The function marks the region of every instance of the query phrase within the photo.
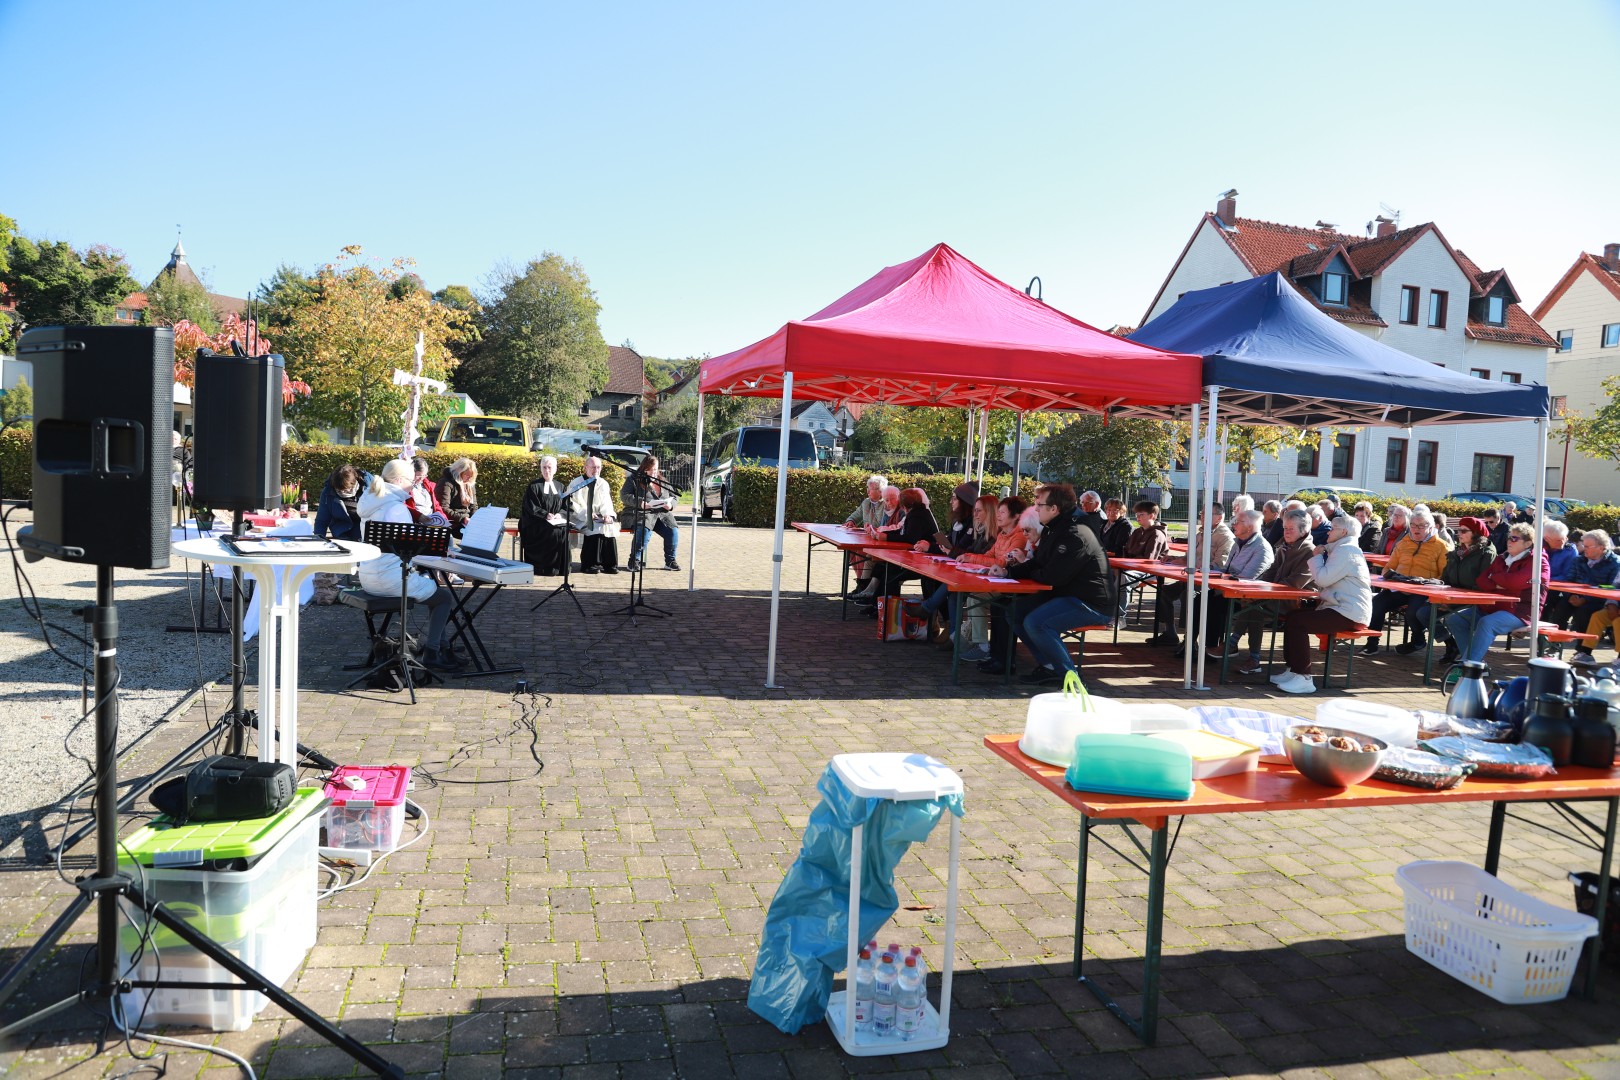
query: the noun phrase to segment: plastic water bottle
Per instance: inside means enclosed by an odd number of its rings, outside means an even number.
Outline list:
[[[857,1031],[870,1031],[873,1024],[873,1009],[875,998],[875,988],[874,965],[869,951],[863,949],[859,955],[855,976],[855,1027]]]
[[[894,958],[894,962],[896,966],[896,973],[898,977],[899,966],[902,962],[905,954],[901,950],[900,944],[890,942],[885,949],[886,954]]]
[[[916,1038],[920,1031],[924,1014],[925,991],[922,973],[918,968],[916,957],[908,956],[898,978],[894,992],[895,1004],[896,1028],[901,1039],[908,1040]]]
[[[885,953],[878,966],[874,978],[873,1033],[885,1038],[893,1034],[896,1020],[895,990],[898,978],[893,958]]]
[[[915,959],[917,968],[926,983],[926,977],[928,970],[921,946],[912,946],[909,951],[909,956]]]

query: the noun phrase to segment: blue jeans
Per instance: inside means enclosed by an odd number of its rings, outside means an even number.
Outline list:
[[[656,516],[649,515],[649,524],[640,532],[640,542],[632,553],[632,559],[639,562],[644,560],[646,550],[654,533],[662,537],[665,563],[668,564],[676,561],[680,530],[674,525],[672,515],[660,514]]]
[[[1408,605],[1406,618],[1413,640],[1427,635],[1432,604],[1426,600],[1414,597]]]
[[[1485,612],[1476,607],[1469,607],[1449,616],[1444,622],[1455,640],[1460,658],[1464,660],[1482,661],[1497,636],[1525,627],[1528,623],[1509,610],[1496,610]]]
[[[1061,632],[1077,627],[1105,625],[1111,621],[1075,597],[1059,597],[1041,604],[1030,611],[1023,619],[1021,625],[1022,636],[1040,664],[1061,671],[1079,671],[1061,640]]]

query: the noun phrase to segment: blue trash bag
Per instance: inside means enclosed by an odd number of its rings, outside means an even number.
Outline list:
[[[853,827],[864,824],[859,940],[866,941],[896,912],[899,903],[893,884],[893,871],[912,843],[925,840],[946,809],[960,817],[964,814],[961,795],[903,802],[854,796],[829,766],[816,785],[823,798],[810,816],[799,855],[771,902],[748,995],[748,1007],[788,1035],[824,1018],[835,974],[846,966],[848,942],[849,875]]]

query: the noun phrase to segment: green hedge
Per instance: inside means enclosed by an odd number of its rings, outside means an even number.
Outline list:
[[[1454,527],[1459,518],[1465,516],[1476,516],[1484,510],[1487,504],[1475,502],[1468,502],[1442,498],[1408,495],[1404,493],[1391,496],[1376,496],[1364,500],[1372,504],[1375,512],[1383,521],[1388,522],[1388,510],[1391,505],[1399,503],[1409,508],[1421,502],[1434,512],[1446,515],[1449,524]],[[1341,495],[1341,505],[1348,513],[1360,499],[1345,500]],[[1312,491],[1308,497],[1313,501],[1332,492]]]
[[[872,473],[863,469],[840,468],[834,469],[789,470],[786,502],[786,522],[843,522],[865,497],[865,481]],[[777,469],[769,467],[739,466],[734,473],[732,496],[733,517],[738,525],[754,527],[774,527]],[[920,487],[927,493],[937,518],[947,512],[952,491],[962,482],[959,475],[909,474],[885,474],[890,483],[902,487]],[[1033,500],[1036,483],[1024,477],[1019,494],[1028,501]],[[995,494],[1010,478],[986,478],[986,492]]]
[[[1620,536],[1620,507],[1609,505],[1597,505],[1584,507],[1572,507],[1563,519],[1568,528],[1582,530],[1603,529],[1613,537]]]
[[[0,497],[8,499],[26,499],[32,496],[32,433],[30,429],[18,427],[9,429],[0,434]]]
[[[369,472],[379,472],[391,458],[398,457],[398,450],[385,447],[363,447],[334,445],[288,444],[282,449],[282,476],[285,483],[297,483],[309,494],[312,508],[331,473],[342,464],[351,463]],[[477,489],[480,505],[505,506],[513,519],[519,515],[524,494],[531,483],[539,477],[539,454],[467,454],[477,465]],[[583,457],[558,456],[557,480],[566,484],[582,473]],[[425,452],[420,455],[430,463],[430,478],[436,481],[444,468],[459,455]],[[613,492],[617,506],[624,473],[617,466],[605,465],[603,474]]]

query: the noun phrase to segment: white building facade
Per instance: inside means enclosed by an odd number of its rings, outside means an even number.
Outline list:
[[[1620,374],[1620,244],[1607,244],[1602,257],[1583,252],[1534,312],[1558,343],[1549,358],[1548,383],[1555,418],[1548,438],[1548,492],[1605,504],[1620,504],[1620,462],[1588,457],[1566,441],[1564,427],[1556,418],[1563,411],[1589,418],[1612,400],[1603,386],[1604,380]]]
[[[1451,247],[1433,223],[1399,231],[1391,220],[1379,219],[1374,234],[1363,237],[1337,232],[1333,226],[1299,227],[1236,217],[1235,192],[1202,219],[1145,316],[1144,325],[1170,308],[1183,293],[1279,271],[1325,313],[1385,344],[1463,374],[1506,382],[1547,383],[1547,356],[1553,341],[1523,307],[1504,270],[1483,272],[1465,254]],[[1533,495],[1537,442],[1533,423],[1518,421],[1402,429],[1368,428],[1325,433],[1320,448],[1258,459],[1248,479],[1248,490],[1265,494],[1284,494],[1310,487],[1360,488],[1419,501],[1478,489]],[[1237,492],[1240,480],[1236,466],[1225,465],[1224,491]],[[1172,473],[1172,485],[1186,488],[1189,476],[1183,468]]]

